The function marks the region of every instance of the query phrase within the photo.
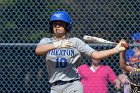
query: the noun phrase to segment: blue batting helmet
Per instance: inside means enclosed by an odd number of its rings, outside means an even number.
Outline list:
[[[50,31],[52,31],[53,30],[52,25],[54,21],[61,21],[66,23],[66,28],[65,29],[66,31],[70,31],[72,25],[72,21],[69,15],[66,11],[58,11],[54,13],[53,13],[50,19]]]
[[[140,33],[134,33],[131,37],[133,41],[135,41],[140,40]]]

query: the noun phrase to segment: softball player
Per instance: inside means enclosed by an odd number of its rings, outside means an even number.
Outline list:
[[[43,38],[38,45],[35,51],[37,55],[46,55],[45,60],[46,60],[46,64],[49,76],[49,82],[51,85],[51,93],[83,93],[83,87],[79,80],[80,78],[77,72],[77,68],[80,62],[80,58],[82,54],[84,54],[91,57],[95,59],[102,59],[125,50],[125,47],[122,47],[121,44],[126,42],[120,42],[115,48],[108,50],[98,52],[93,49],[88,45],[78,38],[74,37],[70,37],[69,38],[68,33],[71,29],[72,25],[72,21],[70,17],[67,12],[63,11],[57,11],[51,15],[50,22],[50,31],[53,33],[53,37],[47,38]]]
[[[139,74],[140,70],[140,45],[139,47],[135,47],[132,49],[130,49],[125,52],[121,52],[120,55],[120,66],[125,72],[129,74],[128,76],[129,76],[131,88],[131,92],[134,93],[140,93],[140,72]],[[134,44],[139,43],[140,43],[140,33],[134,33],[131,38],[132,38]],[[132,76],[132,80],[131,78]]]
[[[132,49],[130,49],[125,52],[120,53],[120,65],[122,69],[128,73],[134,70],[134,68],[140,68],[140,46],[138,47],[136,47]],[[140,33],[137,33],[133,34],[131,38],[132,38],[134,44],[139,43],[140,43]],[[128,62],[129,65],[127,65]]]

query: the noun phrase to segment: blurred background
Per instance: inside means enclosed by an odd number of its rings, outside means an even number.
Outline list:
[[[49,37],[52,35],[49,31],[49,19],[51,14],[56,11],[63,9],[69,13],[73,21],[72,25],[72,29],[70,33],[71,36],[75,36],[82,39],[84,35],[90,35],[95,36],[109,40],[115,42],[119,42],[120,38],[124,38],[127,42],[132,43],[131,35],[136,32],[140,32],[139,27],[140,27],[139,22],[140,11],[139,10],[140,4],[140,0],[0,0],[0,93],[42,93],[49,93],[50,90],[50,86],[48,82],[48,77],[47,68],[45,67],[44,58],[39,56],[36,56],[35,53],[36,44],[44,37]],[[119,55],[117,54],[113,56],[106,59],[102,61],[105,65],[110,65],[115,72],[118,76],[122,71],[119,66],[118,61],[119,63]],[[107,46],[105,45],[99,46],[92,44],[92,47],[98,50],[110,49],[115,46]],[[116,93],[117,90],[114,89],[114,86],[109,83],[109,93]],[[82,63],[91,63],[88,57],[83,56]]]

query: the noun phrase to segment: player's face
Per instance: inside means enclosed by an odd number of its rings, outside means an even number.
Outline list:
[[[53,29],[54,33],[58,34],[56,33],[61,34],[65,33],[65,29],[66,25],[65,23],[60,21],[55,21],[57,22],[53,22]]]

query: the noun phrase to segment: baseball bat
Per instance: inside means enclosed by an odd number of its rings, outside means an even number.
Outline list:
[[[102,38],[100,38],[98,37],[85,35],[83,38],[85,41],[90,42],[100,43],[105,44],[112,44],[117,45],[119,43],[109,41]],[[122,43],[121,45],[127,48],[128,48],[128,44],[124,44]]]

